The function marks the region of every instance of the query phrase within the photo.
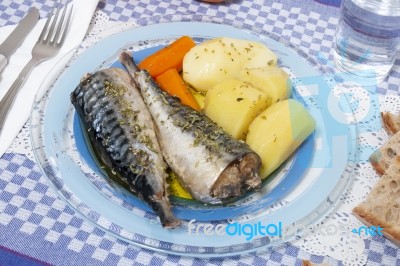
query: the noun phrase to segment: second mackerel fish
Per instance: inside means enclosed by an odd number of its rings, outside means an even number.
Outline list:
[[[246,192],[260,187],[261,180],[258,174],[261,166],[261,158],[243,142],[234,139],[214,123],[204,114],[182,104],[178,98],[174,97],[163,91],[159,87],[147,71],[138,69],[132,58],[131,54],[123,51],[120,56],[120,61],[130,74],[137,85],[155,124],[157,136],[165,161],[178,176],[182,185],[186,188],[195,199],[210,204],[219,204],[240,196]]]

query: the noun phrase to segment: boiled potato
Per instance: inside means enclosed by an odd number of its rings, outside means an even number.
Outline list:
[[[235,79],[228,79],[218,84],[208,91],[205,98],[204,113],[211,119],[236,139],[244,139],[247,133],[248,127],[252,120],[261,112],[266,108],[268,101],[267,97],[265,93],[253,87],[249,84]]]
[[[271,65],[276,65],[277,61],[277,56],[263,44],[252,41],[223,37],[206,41],[192,48],[185,56],[183,62],[183,79],[196,90],[202,92],[206,92],[223,80],[236,77],[243,68],[260,68]]]
[[[245,142],[262,158],[262,165],[260,174],[261,178],[265,178],[284,162],[307,137],[312,133],[315,128],[315,120],[300,103],[292,99],[288,99],[274,104],[258,115],[250,125],[247,137]]]
[[[276,102],[290,98],[291,92],[291,85],[290,80],[288,74],[284,70],[277,66],[268,66],[261,68],[247,68],[240,71],[238,78],[239,79],[246,82],[249,82],[255,87],[266,92],[270,100],[270,105]]]

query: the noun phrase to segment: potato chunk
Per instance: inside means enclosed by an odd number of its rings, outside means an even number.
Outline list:
[[[243,69],[239,74],[238,79],[251,83],[255,87],[266,92],[271,101],[270,105],[279,101],[284,100],[289,98],[291,94],[291,85],[289,77],[287,73],[278,66],[267,66],[269,67],[247,69]]]
[[[252,120],[267,107],[268,101],[267,97],[265,93],[253,87],[249,84],[235,79],[228,79],[218,84],[208,91],[206,95],[204,109],[206,115],[215,122],[236,139],[244,139],[247,133],[248,127]]]
[[[260,68],[272,65],[276,65],[277,61],[277,56],[270,50],[264,44],[252,41],[224,37],[206,41],[192,48],[185,56],[183,62],[183,79],[197,91],[206,92],[220,82],[226,79],[235,78],[243,68]]]
[[[292,99],[288,99],[274,104],[258,115],[250,125],[248,134],[245,142],[261,157],[262,161],[261,173],[260,174],[261,178],[265,178],[283,163],[315,129],[315,121],[302,104]]]

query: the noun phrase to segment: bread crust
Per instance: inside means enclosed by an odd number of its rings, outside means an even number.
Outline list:
[[[372,166],[377,174],[380,176],[384,174],[386,170],[387,166],[383,166],[383,163],[378,160],[373,159],[372,160],[370,156],[370,161]]]
[[[370,161],[377,174],[380,176],[384,174],[391,164],[393,158],[400,154],[400,132],[397,132],[397,133],[390,137],[390,139],[382,146],[372,154],[369,158]]]
[[[389,135],[393,135],[400,131],[400,115],[396,115],[389,112],[381,112],[382,122],[383,120],[383,125],[385,129]]]

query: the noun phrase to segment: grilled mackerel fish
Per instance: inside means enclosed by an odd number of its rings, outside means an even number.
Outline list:
[[[103,163],[124,180],[138,197],[146,201],[160,218],[161,223],[164,227],[171,228],[178,226],[180,222],[172,215],[166,187],[166,166],[157,140],[151,116],[131,78],[123,69],[112,68],[99,71],[85,77],[71,94],[71,101],[88,131],[88,135],[95,149]]]
[[[128,52],[123,52],[120,56],[120,60],[123,65],[132,76],[149,110],[157,129],[156,133],[166,162],[178,176],[182,185],[186,188],[195,199],[210,204],[219,204],[243,195],[247,191],[259,188],[261,180],[258,174],[261,166],[261,159],[248,145],[242,142],[235,140],[213,122],[204,114],[182,104],[178,98],[174,97],[163,91],[158,86],[145,70],[139,70]]]

